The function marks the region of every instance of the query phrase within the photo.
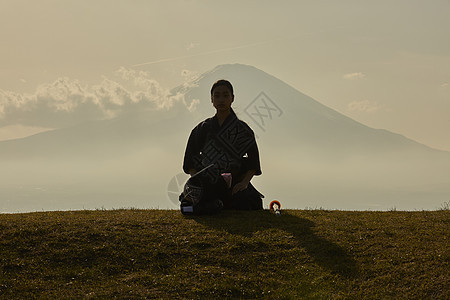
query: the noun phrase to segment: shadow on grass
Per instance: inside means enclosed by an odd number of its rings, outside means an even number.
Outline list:
[[[356,261],[348,254],[344,248],[316,234],[312,229],[316,225],[310,220],[299,217],[284,211],[282,215],[278,217],[268,210],[248,212],[240,211],[226,211],[220,215],[212,216],[203,216],[189,217],[201,224],[216,230],[223,230],[231,234],[235,234],[244,236],[251,237],[257,232],[276,229],[289,233],[295,238],[296,243],[299,247],[303,248],[315,263],[337,275],[349,278],[357,277],[358,269]]]

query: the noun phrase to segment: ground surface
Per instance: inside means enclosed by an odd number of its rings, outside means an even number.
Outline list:
[[[414,212],[356,212],[313,210],[290,210],[277,217],[267,211],[247,212],[225,212],[217,216],[183,217],[178,211],[164,210],[115,210],[107,211],[47,212],[24,214],[0,214],[0,298],[10,299],[27,298],[153,298],[178,299],[208,298],[325,299],[352,298],[383,299],[449,299],[449,243],[448,239],[450,215],[449,210]]]

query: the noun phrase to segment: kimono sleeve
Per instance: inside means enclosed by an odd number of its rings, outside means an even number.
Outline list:
[[[200,154],[201,150],[200,137],[201,130],[201,126],[199,125],[192,130],[188,140],[185,152],[183,164],[183,171],[187,174],[189,174],[189,170],[194,169],[195,169],[195,166],[194,157]]]
[[[252,142],[251,142],[249,147],[246,151],[246,157],[243,158],[241,172],[244,173],[250,170],[255,170],[255,175],[260,175],[262,174],[260,162],[259,150],[256,141],[255,136],[253,131],[246,123],[241,121],[247,129],[251,134]]]
[[[245,171],[252,170],[256,170],[255,175],[261,175],[262,173],[261,169],[259,152],[258,147],[256,141],[252,144],[252,145],[247,151],[247,156],[244,161],[243,163],[243,167]]]

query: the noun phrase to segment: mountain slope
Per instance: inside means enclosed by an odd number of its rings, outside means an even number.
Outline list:
[[[113,207],[149,207],[176,208],[177,200],[168,196],[168,183],[174,178],[185,178],[180,175],[184,148],[191,129],[199,122],[213,115],[215,111],[210,102],[210,88],[215,81],[222,78],[231,80],[235,89],[234,109],[240,118],[246,121],[256,133],[261,156],[263,175],[254,179],[254,183],[268,199],[279,198],[287,208],[320,207],[346,209],[434,209],[450,199],[450,153],[432,149],[395,133],[367,127],[323,105],[276,78],[254,67],[237,64],[219,66],[190,83],[173,89],[172,94],[184,94],[184,101],[175,102],[170,109],[150,110],[131,113],[113,119],[82,124],[39,134],[23,139],[0,142],[0,164],[0,211]],[[180,190],[170,190],[174,195]]]
[[[211,71],[204,74],[189,88],[180,88],[175,91],[184,93],[186,102],[196,99],[201,100],[197,113],[200,119],[210,115],[214,112],[208,98],[210,88],[215,81],[222,78],[230,80],[233,84],[235,89],[235,100],[234,107],[240,118],[244,119],[259,135],[263,139],[277,140],[280,135],[284,139],[282,143],[291,146],[301,145],[311,147],[316,151],[319,148],[324,149],[329,155],[333,152],[350,152],[359,153],[365,150],[376,154],[380,151],[401,151],[405,150],[430,151],[430,148],[397,134],[384,130],[370,128],[325,106],[278,79],[254,67],[238,64],[218,66]]]
[[[10,159],[15,156],[27,157],[32,156],[64,155],[70,153],[74,155],[83,154],[91,149],[95,152],[103,147],[125,146],[136,143],[138,146],[149,143],[160,143],[168,137],[175,139],[185,139],[183,135],[198,122],[214,114],[214,109],[210,101],[210,88],[217,79],[229,79],[234,85],[236,98],[233,106],[239,117],[247,122],[254,130],[263,144],[267,140],[271,145],[275,141],[287,147],[304,148],[312,148],[314,152],[321,151],[328,155],[335,153],[375,155],[387,152],[419,152],[450,155],[449,152],[435,150],[399,135],[386,130],[370,128],[327,107],[300,92],[278,79],[254,67],[237,64],[219,66],[201,76],[189,85],[180,86],[172,90],[172,94],[183,93],[186,104],[197,103],[193,112],[189,112],[183,104],[177,102],[170,110],[150,110],[126,114],[114,119],[85,123],[69,128],[64,128],[42,133],[22,139],[0,142],[0,153],[2,158]]]

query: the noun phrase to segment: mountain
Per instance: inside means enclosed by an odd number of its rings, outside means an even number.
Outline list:
[[[233,84],[235,91],[235,102],[233,106],[240,118],[245,120],[259,135],[263,139],[267,133],[275,133],[270,137],[271,143],[281,137],[280,145],[295,146],[300,146],[330,153],[346,154],[358,154],[362,151],[377,154],[388,151],[392,152],[399,151],[439,152],[397,134],[384,130],[370,128],[318,102],[278,79],[254,67],[238,64],[219,66],[201,76],[189,87],[180,87],[173,91],[183,93],[187,102],[197,99],[202,101],[197,110],[197,119],[200,120],[212,114],[213,110],[208,98],[211,85],[219,78],[229,79]]]
[[[151,207],[176,208],[176,196],[186,176],[181,174],[181,162],[189,132],[197,123],[214,114],[214,109],[210,101],[210,88],[215,81],[222,78],[232,81],[235,91],[234,109],[239,117],[248,123],[255,131],[261,154],[263,175],[254,179],[254,183],[268,199],[278,198],[285,206],[293,208],[318,207],[345,209],[435,209],[450,199],[450,153],[433,149],[389,131],[370,128],[325,106],[278,79],[252,66],[237,64],[218,66],[189,83],[172,89],[172,94],[184,94],[184,103],[176,102],[170,109],[150,110],[131,113],[112,119],[81,124],[70,128],[63,128],[16,140],[0,142],[0,187],[1,211],[130,207]]]

